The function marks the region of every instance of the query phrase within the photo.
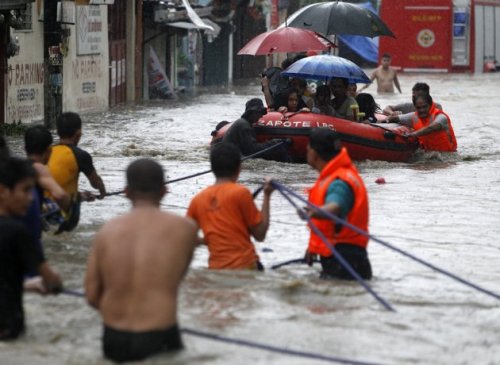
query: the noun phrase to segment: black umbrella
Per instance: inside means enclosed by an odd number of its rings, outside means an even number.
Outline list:
[[[286,22],[287,26],[308,29],[326,35],[356,35],[367,36],[372,38],[378,36],[395,36],[385,23],[375,14],[368,10],[354,4],[336,1],[311,4],[297,11],[288,18]]]

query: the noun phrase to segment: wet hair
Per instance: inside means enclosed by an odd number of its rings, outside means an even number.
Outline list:
[[[417,84],[416,82],[412,88],[412,91],[417,92],[422,92],[426,94],[429,94],[430,92],[430,88],[428,84],[427,83],[419,82]]]
[[[297,87],[300,87],[305,90],[307,87],[307,83],[304,79],[296,78],[294,78],[289,81],[290,87],[291,87],[297,90]]]
[[[325,161],[329,161],[339,153],[341,149],[341,141],[339,135],[334,131],[328,128],[322,128],[316,128],[312,129],[310,136],[309,142],[309,146]]]
[[[16,157],[10,157],[5,160],[0,161],[0,185],[3,185],[10,189],[12,189],[20,182],[25,179],[30,178],[36,179],[36,172],[32,165],[30,161]]]
[[[238,171],[241,164],[241,159],[239,150],[234,144],[222,142],[213,146],[210,153],[210,157],[211,167],[214,174],[217,178],[229,178],[234,176]]]
[[[295,63],[295,62],[307,57],[307,55],[302,53],[303,54],[299,54],[295,56],[292,60],[292,64]]]
[[[228,124],[231,122],[223,120],[216,125],[215,129],[211,132],[211,136],[216,136],[219,130],[221,129]]]
[[[0,161],[6,160],[10,155],[10,151],[9,150],[6,142],[3,136],[0,135]]]
[[[430,94],[420,94],[413,97],[413,104],[415,105],[417,100],[421,99],[425,101],[428,105],[432,105],[433,101],[432,96],[431,98]]]
[[[347,88],[349,84],[349,80],[346,78],[342,78],[338,77],[340,78],[334,78],[330,79],[329,83],[330,89],[332,86],[334,81],[337,80],[341,80],[343,84],[345,87],[346,88]]]
[[[33,126],[27,129],[24,136],[25,150],[28,155],[33,154],[43,154],[50,147],[53,142],[52,136],[49,130],[45,127],[41,125],[36,125],[38,126]]]
[[[287,58],[283,60],[281,64],[281,68],[284,70],[288,68],[293,62],[293,61]]]
[[[57,128],[57,134],[62,138],[69,138],[74,136],[76,132],[82,128],[82,121],[80,117],[77,113],[71,112],[66,112],[61,114],[57,120],[56,126]]]
[[[331,92],[330,88],[326,85],[321,85],[317,87],[316,92],[316,96],[317,98],[318,94],[324,94],[328,96],[328,99],[332,98],[331,97]]]
[[[142,158],[132,162],[127,168],[126,173],[127,185],[131,192],[138,193],[160,197],[163,188],[165,183],[164,170],[160,164],[154,160],[149,158]]]
[[[375,112],[380,112],[380,107],[375,101],[372,95],[368,93],[361,93],[356,96],[356,100],[359,106],[359,111],[365,113],[366,118],[367,117],[374,117]]]

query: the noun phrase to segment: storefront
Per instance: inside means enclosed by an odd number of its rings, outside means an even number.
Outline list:
[[[9,70],[7,61],[9,57],[16,53],[17,45],[11,42],[10,30],[19,26],[22,22],[13,11],[16,11],[26,9],[27,4],[31,3],[35,0],[2,0],[0,3],[0,125],[6,122],[7,89],[7,75]]]

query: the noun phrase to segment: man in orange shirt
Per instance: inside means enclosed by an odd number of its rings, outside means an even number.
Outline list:
[[[264,241],[269,226],[270,210],[270,196],[273,190],[269,180],[264,185],[264,199],[261,212],[257,209],[250,191],[245,187],[237,183],[241,168],[241,160],[238,148],[229,143],[220,143],[213,147],[210,155],[211,167],[216,178],[216,182],[196,195],[192,200],[188,209],[187,215],[196,221],[204,235],[203,243],[207,245],[209,252],[209,269],[239,269],[264,270],[250,238],[251,235],[258,241]]]

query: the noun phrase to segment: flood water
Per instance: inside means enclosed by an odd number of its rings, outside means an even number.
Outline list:
[[[182,327],[292,350],[379,364],[500,364],[500,301],[458,283],[371,240],[369,248],[374,274],[370,286],[393,306],[397,312],[388,312],[357,283],[318,280],[319,266],[292,265],[263,273],[207,271],[207,250],[198,248],[180,297],[179,320]],[[412,85],[419,80],[429,82],[432,96],[451,115],[460,150],[454,156],[420,155],[411,163],[394,163],[371,161],[356,163],[370,193],[370,232],[395,246],[488,289],[500,294],[500,74],[472,76],[467,74],[400,74],[403,95],[375,96],[381,106],[410,100]],[[124,168],[138,156],[152,156],[162,163],[171,179],[209,169],[208,146],[211,131],[220,120],[234,120],[240,116],[248,98],[261,96],[259,85],[248,85],[225,92],[212,92],[181,100],[122,107],[110,112],[85,117],[84,134],[80,145],[94,156],[94,162],[109,191],[121,190],[124,185]],[[27,293],[24,300],[27,319],[27,334],[14,343],[0,343],[0,364],[106,364],[100,349],[101,323],[97,312],[87,307],[83,299],[66,295],[44,297]],[[123,197],[116,196],[82,206],[81,223],[75,231],[58,236],[46,235],[44,242],[50,262],[61,273],[67,288],[81,291],[87,258],[93,235],[106,220],[129,210],[129,203]],[[325,361],[294,357],[183,334],[186,350],[176,355],[161,356],[147,360],[147,364],[210,365],[257,364],[321,364]],[[265,242],[255,244],[265,267],[302,256],[307,244],[308,231],[287,201],[275,191],[271,205],[272,223]],[[257,160],[245,161],[240,181],[252,190],[258,187],[265,176],[271,176],[301,194],[313,183],[317,175],[309,166]],[[184,215],[192,196],[214,181],[211,173],[170,185],[162,208]],[[385,177],[386,184],[375,184],[377,177]],[[81,189],[90,187],[82,176]],[[10,139],[11,145],[20,143],[20,139]],[[375,85],[366,90],[375,94]]]

